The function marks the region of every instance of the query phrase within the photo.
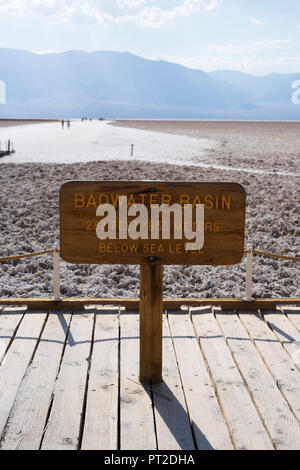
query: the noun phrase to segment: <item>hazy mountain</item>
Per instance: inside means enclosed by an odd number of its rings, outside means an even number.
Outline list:
[[[48,54],[40,55],[24,51],[8,49],[0,49],[0,79],[6,83],[7,91],[7,105],[0,105],[0,117],[78,117],[82,116],[116,118],[198,118],[255,119],[297,119],[300,115],[300,108],[291,103],[291,83],[296,79],[300,79],[300,75],[286,75],[274,74],[263,77],[257,77],[239,72],[223,70],[210,73],[191,69],[175,64],[162,61],[151,61],[126,53],[101,51],[92,53],[73,51],[57,54]]]
[[[295,112],[299,119],[300,117],[300,108],[295,107],[290,100],[293,92],[292,85],[293,82],[300,79],[300,74],[282,74],[274,73],[261,77],[254,76],[240,72],[228,70],[219,70],[208,74],[213,78],[224,81],[228,85],[235,87],[235,89],[245,93],[254,105],[263,107],[271,111],[281,106],[284,110],[287,107],[291,107],[291,113]]]

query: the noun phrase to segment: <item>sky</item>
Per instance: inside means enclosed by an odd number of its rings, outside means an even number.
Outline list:
[[[107,50],[129,52],[148,59],[172,61],[189,67],[209,71],[220,69],[231,69],[259,75],[263,75],[274,72],[283,73],[300,73],[300,0],[88,0],[0,0],[0,47],[29,50],[37,53],[58,52],[70,50],[82,50],[86,51]]]

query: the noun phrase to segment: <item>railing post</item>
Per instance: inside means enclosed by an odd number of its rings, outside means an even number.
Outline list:
[[[60,251],[58,245],[55,243],[53,247],[54,252],[53,253],[53,279],[54,299],[56,301],[60,301],[60,262],[59,255]]]
[[[246,281],[246,299],[247,301],[251,301],[253,299],[252,294],[252,277],[253,257],[253,243],[248,243],[247,246],[246,250],[247,254],[247,260]]]

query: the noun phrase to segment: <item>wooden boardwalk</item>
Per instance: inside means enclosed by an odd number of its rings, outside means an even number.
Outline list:
[[[139,356],[139,312],[90,306],[79,312],[29,312],[24,308],[5,308],[0,317],[0,449],[76,449],[135,450],[274,449],[283,450],[300,449],[300,365],[295,364],[292,357],[296,349],[292,343],[300,338],[300,309],[296,307],[268,312],[224,312],[220,308],[204,307],[181,311],[169,311],[165,313],[163,323],[163,382],[159,384],[138,384]]]

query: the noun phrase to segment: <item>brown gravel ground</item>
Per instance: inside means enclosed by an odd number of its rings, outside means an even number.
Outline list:
[[[246,239],[253,241],[257,249],[283,254],[300,256],[299,178],[274,175],[265,176],[234,172],[161,164],[152,164],[136,161],[125,162],[111,161],[68,165],[46,164],[0,164],[0,257],[37,251],[51,248],[54,242],[59,240],[59,220],[58,191],[63,182],[74,179],[124,180],[207,181],[227,181],[242,183],[247,192]],[[166,267],[164,274],[165,296],[230,297],[243,297],[245,293],[245,257],[242,263],[234,267],[176,266]],[[129,297],[139,295],[139,266],[86,266],[72,265],[61,262],[62,295],[67,296],[114,296]],[[0,263],[0,297],[48,296],[52,294],[52,255],[46,255],[39,258],[10,262]],[[299,263],[254,257],[254,297],[300,296],[299,277]]]

